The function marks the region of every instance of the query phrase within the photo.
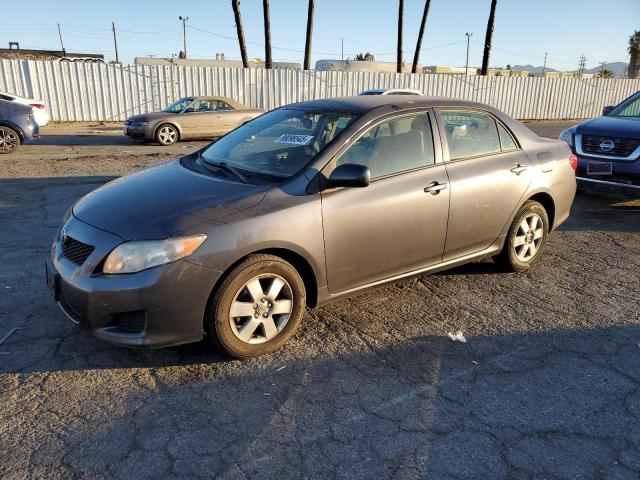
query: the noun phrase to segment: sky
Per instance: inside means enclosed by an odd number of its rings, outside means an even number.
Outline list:
[[[111,22],[115,22],[121,62],[132,63],[135,56],[169,57],[182,49],[182,24],[177,16],[188,16],[187,49],[189,58],[212,58],[219,51],[229,59],[240,59],[231,0],[184,1],[144,0],[27,1],[28,8],[13,8],[14,2],[0,0],[0,10],[12,14],[0,17],[0,46],[6,49],[9,41],[18,41],[22,48],[60,49],[56,23],[60,22],[65,47],[68,52],[86,52],[103,53],[108,60],[115,58]],[[498,0],[490,66],[542,64],[548,51],[547,65],[558,70],[576,70],[580,56],[584,54],[589,69],[601,62],[628,61],[627,44],[629,35],[640,26],[640,0]],[[380,61],[396,61],[398,0],[315,0],[315,13],[311,64],[320,59],[341,58],[341,42],[344,41],[344,56],[353,58],[359,52],[370,52]],[[465,32],[472,32],[469,65],[480,67],[490,0],[432,0],[420,57],[421,65],[464,65],[466,50]],[[305,39],[307,0],[270,0],[273,61],[302,62]],[[262,0],[242,0],[240,5],[250,59],[264,58]],[[424,0],[405,0],[403,57],[406,62],[412,62]]]

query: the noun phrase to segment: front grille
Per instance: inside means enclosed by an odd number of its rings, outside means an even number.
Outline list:
[[[628,157],[640,144],[640,140],[636,139],[620,138],[613,138],[609,137],[582,135],[582,148],[583,152],[587,153],[603,155],[608,155],[622,157]],[[601,144],[608,141],[613,142],[613,148],[609,151],[601,149]]]
[[[145,326],[145,313],[142,309],[138,311],[133,311],[114,314],[108,326],[127,333],[143,333]]]
[[[65,236],[61,240],[63,256],[70,261],[78,265],[82,265],[94,250],[96,248],[92,246],[79,241],[69,236]]]

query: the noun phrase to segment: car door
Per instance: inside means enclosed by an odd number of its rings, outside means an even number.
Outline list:
[[[198,138],[211,138],[222,134],[224,130],[221,115],[217,110],[217,101],[214,99],[195,99],[193,103],[181,114],[181,124],[183,131],[183,137]]]
[[[324,191],[321,195],[325,244],[325,255],[329,292],[338,293],[426,267],[440,262],[444,250],[449,203],[448,180],[444,165],[441,161],[439,140],[434,143],[432,129],[433,119],[427,111],[392,117],[375,124],[360,135],[322,171],[328,177],[335,166],[350,163],[366,165],[371,171],[371,183],[365,188],[341,188]]]
[[[438,120],[445,153],[445,162],[450,184],[450,212],[444,257],[445,261],[479,252],[487,248],[497,239],[512,215],[531,182],[532,166],[529,159],[519,146],[515,138],[501,122],[488,112],[480,110],[452,109],[438,109]]]
[[[246,117],[241,110],[237,110],[227,103],[222,100],[217,100],[217,107],[221,117],[224,127],[225,131],[231,131],[242,123]]]

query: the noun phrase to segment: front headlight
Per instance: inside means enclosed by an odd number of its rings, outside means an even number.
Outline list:
[[[103,272],[109,274],[135,273],[153,267],[169,263],[188,256],[195,252],[206,239],[206,234],[155,241],[134,241],[126,242],[118,246],[108,255],[103,267]]]
[[[559,136],[559,140],[565,141],[567,143],[572,147],[573,147],[573,139],[574,133],[573,129],[569,128],[562,131]]]

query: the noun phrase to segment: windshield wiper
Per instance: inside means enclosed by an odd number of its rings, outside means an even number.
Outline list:
[[[206,168],[213,167],[230,172],[238,178],[244,183],[249,184],[250,182],[244,174],[243,174],[236,168],[223,161],[219,162],[210,162],[205,159],[199,151],[198,153],[198,157]]]

